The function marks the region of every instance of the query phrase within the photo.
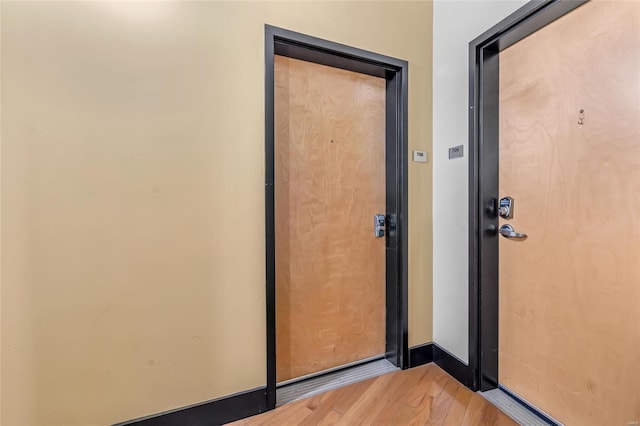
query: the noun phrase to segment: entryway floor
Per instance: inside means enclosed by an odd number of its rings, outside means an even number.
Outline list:
[[[350,425],[354,424],[375,425],[422,425],[426,424],[480,426],[510,426],[518,424],[511,419],[479,394],[469,390],[436,365],[431,363],[422,366],[386,374],[287,404],[268,412],[232,423],[237,426],[244,425]]]

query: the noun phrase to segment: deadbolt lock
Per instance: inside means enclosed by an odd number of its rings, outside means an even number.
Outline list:
[[[505,219],[512,219],[514,215],[514,199],[508,196],[500,199],[499,202],[499,206],[498,210],[499,216]]]

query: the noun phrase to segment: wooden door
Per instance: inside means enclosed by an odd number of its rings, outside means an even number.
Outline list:
[[[385,238],[373,238],[373,214],[385,214],[385,105],[386,83],[384,79],[276,55],[275,60],[275,201],[276,243],[276,369],[278,382],[317,372],[384,353],[385,347]]]
[[[499,382],[567,425],[625,425],[640,421],[640,1],[591,1],[501,53],[500,56],[500,195],[515,197],[515,217],[509,221],[517,231],[529,234],[524,243],[500,238]]]

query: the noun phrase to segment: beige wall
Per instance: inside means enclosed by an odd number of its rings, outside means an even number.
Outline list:
[[[264,212],[264,87],[263,26],[265,22],[410,61],[409,149],[431,150],[431,4],[416,2],[291,3],[249,2],[2,2],[1,131],[2,426],[108,424],[265,385]],[[410,346],[432,340],[431,164],[409,164],[410,245]]]

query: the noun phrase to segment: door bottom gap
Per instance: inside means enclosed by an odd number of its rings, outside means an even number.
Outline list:
[[[381,356],[377,356],[321,372],[279,383],[276,390],[276,406],[280,406],[293,401],[309,397],[391,372],[395,371],[399,369]]]
[[[510,390],[503,385],[499,385],[499,387],[488,391],[478,393],[506,414],[520,425],[533,426],[563,426],[563,424]]]

